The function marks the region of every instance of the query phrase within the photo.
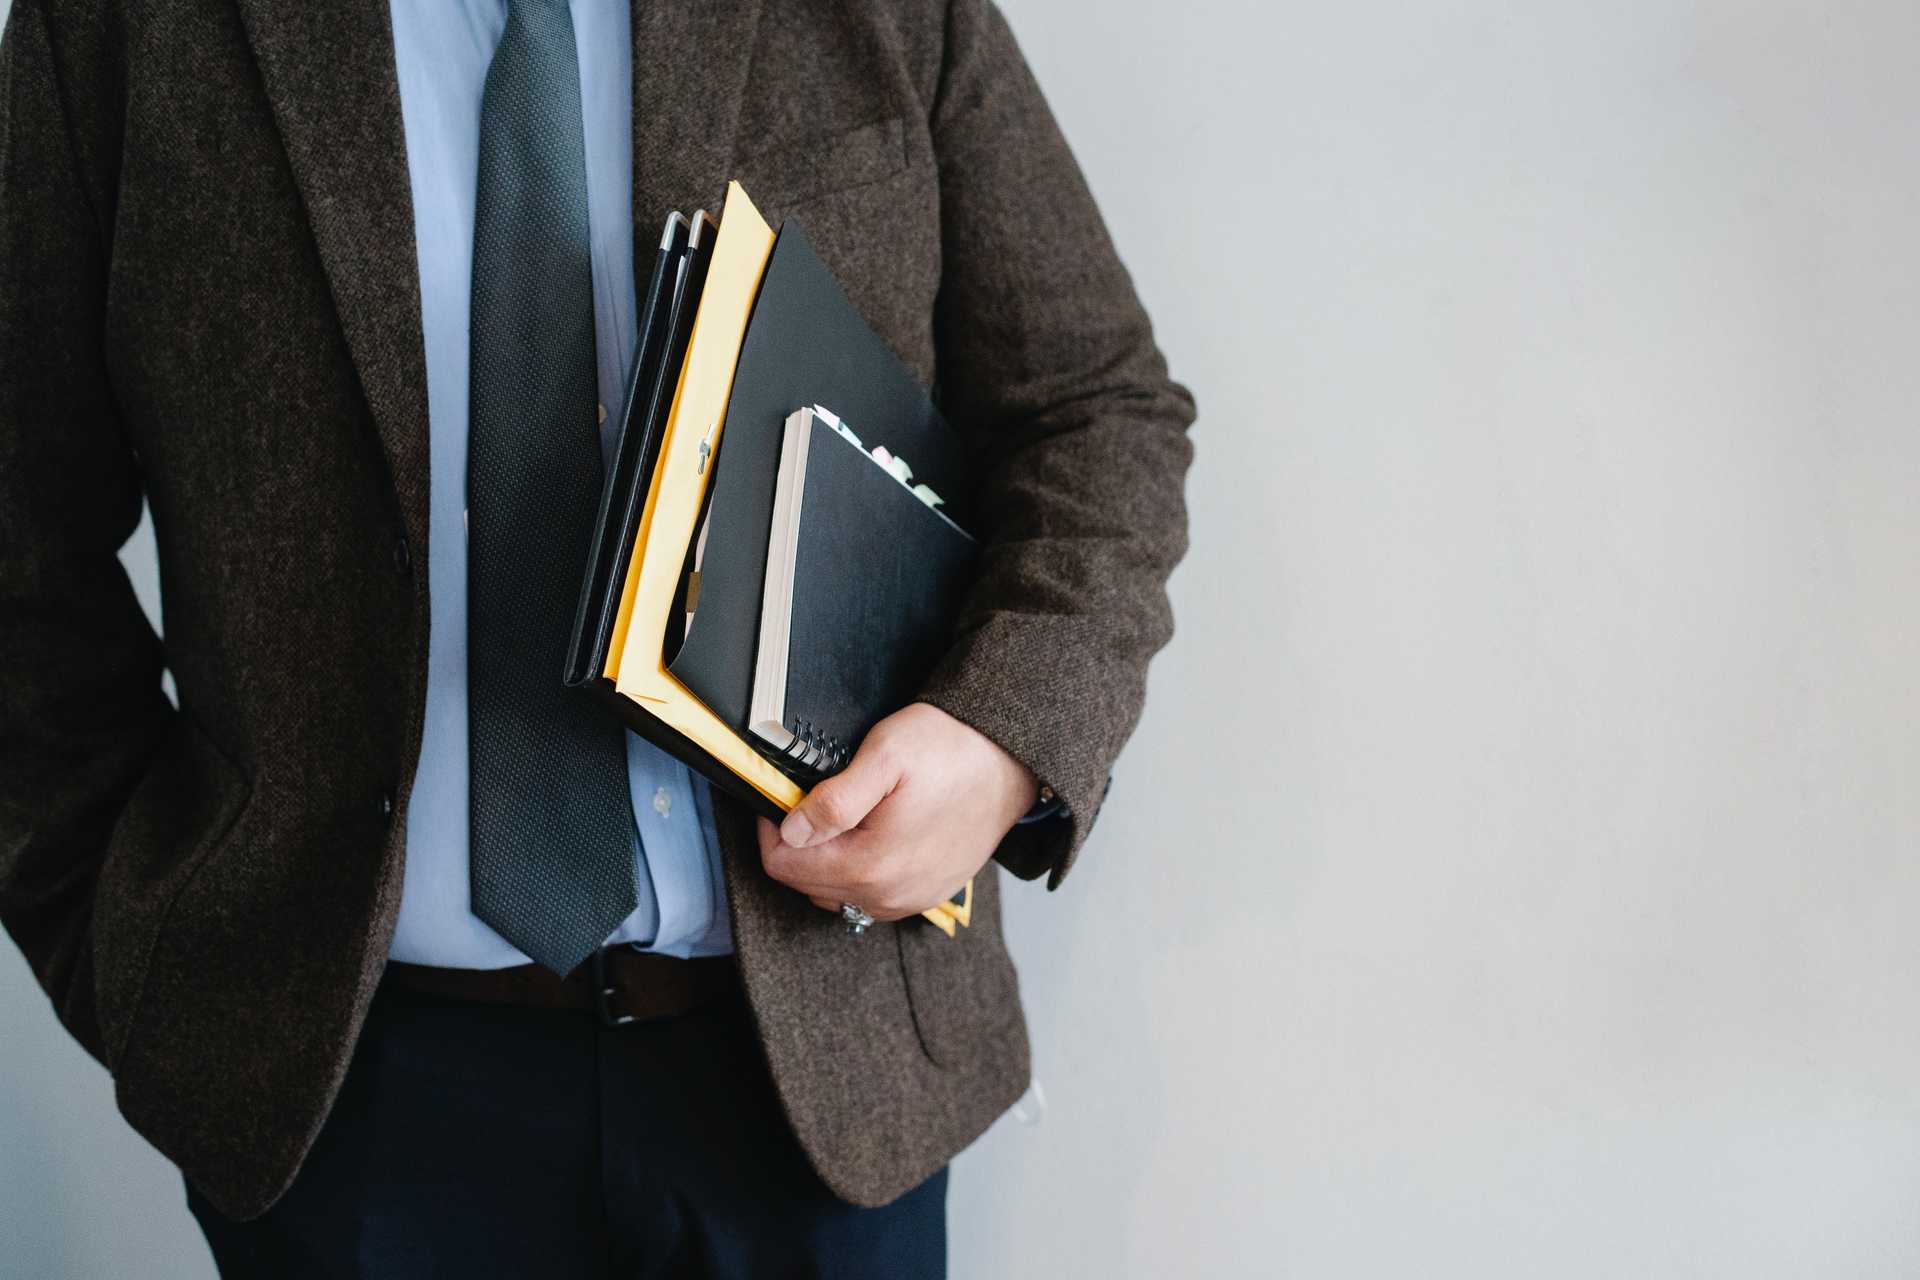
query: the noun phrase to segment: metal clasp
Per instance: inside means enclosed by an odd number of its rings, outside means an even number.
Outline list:
[[[606,958],[609,948],[603,946],[592,953],[592,978],[595,995],[595,1008],[602,1025],[611,1028],[630,1024],[637,1021],[631,1014],[615,1013],[612,1000],[619,990],[610,980]]]

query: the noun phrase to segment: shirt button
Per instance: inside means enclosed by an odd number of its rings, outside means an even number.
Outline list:
[[[597,421],[603,425],[608,416],[606,407],[603,403],[597,405]]]
[[[382,819],[391,822],[394,806],[391,792],[383,792],[379,798],[379,808]]]
[[[665,787],[659,787],[653,796],[652,805],[653,809],[664,819],[670,812],[672,801],[671,795]]]
[[[411,564],[410,547],[404,534],[395,539],[392,554],[395,571],[403,575],[409,573]]]

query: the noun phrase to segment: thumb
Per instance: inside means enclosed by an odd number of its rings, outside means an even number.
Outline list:
[[[802,848],[826,842],[855,826],[898,785],[902,772],[892,753],[862,745],[845,769],[815,785],[783,821],[780,828],[780,840],[791,847]]]

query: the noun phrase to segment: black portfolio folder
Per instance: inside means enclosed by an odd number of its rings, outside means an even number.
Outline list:
[[[963,442],[947,423],[913,373],[870,327],[818,257],[799,223],[789,218],[782,226],[764,275],[742,347],[716,461],[694,621],[668,671],[724,720],[748,735],[770,529],[784,423],[796,409],[819,404],[838,414],[869,448],[877,445],[906,460],[915,476],[944,498],[949,516],[966,528],[972,475]]]
[[[677,211],[669,215],[647,290],[640,298],[640,333],[621,416],[613,466],[603,490],[563,677],[568,688],[593,684],[606,662],[624,574],[627,569],[679,369],[684,358],[715,237],[715,223],[701,210],[690,220]]]

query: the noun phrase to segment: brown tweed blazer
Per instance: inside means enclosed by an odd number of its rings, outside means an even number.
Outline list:
[[[230,1215],[261,1214],[290,1183],[335,1094],[386,957],[402,882],[404,811],[420,738],[427,660],[428,419],[412,217],[387,0],[14,0],[0,68],[0,914],[71,1032],[111,1069],[124,1115]],[[645,249],[667,208],[715,207],[736,175],[772,220],[795,213],[867,318],[937,392],[987,467],[984,567],[949,652],[922,695],[1021,757],[1071,805],[1072,819],[1017,828],[996,855],[1015,875],[1060,881],[1098,814],[1111,764],[1138,718],[1148,658],[1172,632],[1163,582],[1187,545],[1183,487],[1193,402],[1167,371],[1087,189],[1003,20],[987,0],[635,0],[634,225]],[[919,921],[849,939],[832,919],[763,875],[747,816],[728,803],[720,817],[738,959],[786,1113],[826,1183],[853,1203],[880,1204],[915,1184],[975,1137],[1026,1087],[1028,1045],[990,874],[980,877],[974,926],[952,942]],[[164,643],[148,626],[116,558],[145,497],[154,518],[164,590]],[[161,693],[162,666],[174,674],[178,710]]]

